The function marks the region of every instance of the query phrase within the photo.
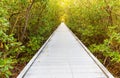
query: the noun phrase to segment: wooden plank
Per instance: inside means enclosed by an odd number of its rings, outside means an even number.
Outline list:
[[[17,78],[114,78],[104,66],[96,59],[82,43],[66,26],[63,22],[52,35],[44,45],[33,58],[23,70]]]

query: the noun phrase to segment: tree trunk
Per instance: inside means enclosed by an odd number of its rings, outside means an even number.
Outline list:
[[[106,8],[105,9],[108,14],[109,14],[108,19],[108,23],[111,25],[113,25],[113,21],[112,14],[112,9],[109,5],[107,1],[108,0],[104,0],[105,4],[106,4]]]
[[[36,0],[32,0],[32,2],[29,6],[26,11],[26,15],[25,19],[26,17],[25,24],[21,38],[22,43],[23,42],[25,37],[25,33],[28,25],[29,15],[30,17],[30,11],[35,1]]]

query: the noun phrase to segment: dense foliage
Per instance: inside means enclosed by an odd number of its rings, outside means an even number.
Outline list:
[[[120,8],[120,0],[0,0],[0,78],[7,78],[11,77],[16,76],[15,72],[19,73],[21,69],[20,66],[25,65],[31,58],[42,45],[51,34],[54,30],[59,25],[61,21],[65,22],[80,39],[99,59],[113,74],[119,77],[120,77],[120,66],[119,68],[120,62]]]
[[[1,1],[0,2],[0,78],[8,78],[13,75],[14,75],[16,71],[15,70],[12,74],[11,71],[11,69],[20,70],[17,66],[17,64],[22,64],[20,65],[27,63],[30,59],[40,47],[46,40],[51,34],[53,31],[59,24],[60,23],[57,14],[57,9],[53,9],[51,8],[55,5],[50,3],[52,2],[48,2],[48,0],[3,0]],[[56,17],[54,16],[55,14],[56,16]]]

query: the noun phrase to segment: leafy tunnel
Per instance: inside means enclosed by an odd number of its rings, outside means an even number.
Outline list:
[[[120,0],[0,0],[0,78],[15,78],[36,52],[43,44],[57,27],[61,22],[64,22],[91,51],[108,69],[114,76],[119,78],[120,76]]]

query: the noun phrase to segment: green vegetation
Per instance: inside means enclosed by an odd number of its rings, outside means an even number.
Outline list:
[[[120,66],[119,68],[120,62],[120,8],[120,0],[0,0],[0,78],[4,78],[15,77],[22,68],[19,67],[19,65],[25,65],[37,51],[47,39],[60,23],[62,21],[64,21],[69,27],[91,51],[102,62],[115,76],[120,77]],[[12,70],[17,70],[15,71]]]
[[[57,9],[53,9],[52,11],[52,6],[53,8],[54,4],[50,5],[51,3],[46,0],[8,0],[3,0],[1,1],[0,2],[0,78],[8,78],[16,73],[17,72],[11,72],[11,69],[16,69],[17,71],[20,70],[19,67],[16,67],[18,63],[19,64],[26,64],[31,58],[35,53],[42,45],[51,34],[54,30],[59,24],[60,22],[58,18],[57,11]],[[56,17],[54,16],[55,14],[56,16]]]

